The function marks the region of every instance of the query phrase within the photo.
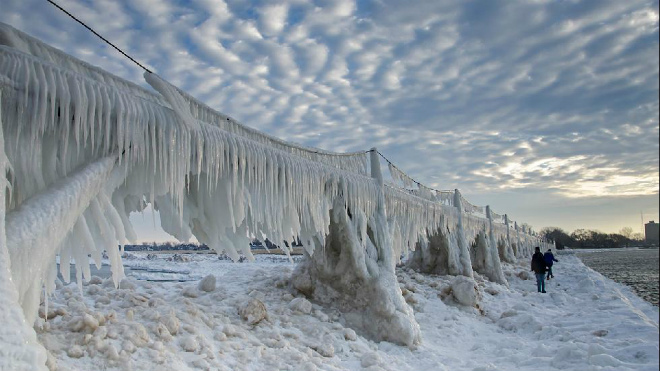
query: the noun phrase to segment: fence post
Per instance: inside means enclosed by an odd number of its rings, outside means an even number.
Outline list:
[[[454,196],[453,206],[457,208],[462,215],[463,209],[461,201],[461,195],[459,190],[457,189],[455,189]]]
[[[505,224],[507,232],[506,238],[507,240],[508,246],[512,248],[511,249],[513,252],[515,257],[517,258],[517,252],[515,251],[513,251],[513,246],[511,242],[510,233],[510,228],[509,219],[507,214],[505,214],[504,217]]]
[[[469,277],[473,277],[473,270],[470,252],[470,246],[466,238],[465,233],[463,215],[463,207],[461,201],[461,195],[459,190],[455,188],[454,193],[453,205],[457,210],[457,241],[460,253],[460,260],[462,268],[462,274]]]
[[[378,185],[381,187],[383,186],[383,179],[380,165],[380,161],[378,157],[378,152],[376,147],[373,147],[370,151],[370,158],[371,174],[372,178],[376,179]]]
[[[489,204],[486,207],[486,215],[489,225],[489,236],[492,236],[493,232],[493,225],[491,211]]]
[[[523,255],[523,251],[522,247],[520,243],[520,236],[517,222],[514,221],[514,228],[516,235],[516,242],[517,248],[519,255]]]

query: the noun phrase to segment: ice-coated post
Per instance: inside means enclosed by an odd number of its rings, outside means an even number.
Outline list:
[[[488,239],[491,244],[493,248],[497,249],[497,246],[493,244],[494,240],[493,225],[491,211],[489,204],[486,207],[486,217],[488,221],[488,229],[487,233]]]
[[[509,246],[511,246],[510,231],[510,226],[509,219],[507,214],[504,215],[505,224],[507,232],[507,240],[509,244]]]
[[[381,170],[380,165],[380,161],[378,157],[378,151],[376,147],[373,147],[370,151],[371,176],[376,180],[379,186],[383,186],[383,179]]]
[[[458,210],[459,212],[459,216],[463,211],[463,210],[461,202],[461,195],[459,190],[457,189],[455,189],[454,198],[454,208],[455,206]]]
[[[460,256],[460,260],[462,267],[464,276],[473,277],[473,269],[469,250],[469,246],[466,239],[465,234],[463,222],[463,209],[461,201],[461,195],[459,190],[455,188],[454,195],[453,205],[457,210],[457,241],[459,248]]]
[[[487,205],[486,208],[486,216],[489,222],[489,227],[492,234],[492,219],[491,210],[489,205]]]
[[[521,230],[523,238],[523,242],[525,246],[526,251],[529,252],[531,248],[532,251],[534,249],[530,246],[531,242],[527,233],[527,228],[525,224],[524,224],[522,225],[521,226]]]
[[[12,276],[11,261],[6,236],[6,190],[9,184],[4,174],[0,181],[0,307],[2,311],[0,331],[0,370],[27,370],[46,371],[47,350],[38,341],[31,322],[27,321],[19,303],[18,291]],[[2,88],[0,84],[0,170],[5,174],[10,165],[4,150],[4,129],[2,123]],[[13,264],[19,265],[20,261]]]
[[[367,222],[370,232],[365,238],[371,241],[370,245],[375,249],[375,254],[370,254],[360,241],[352,236],[359,236],[359,230],[349,214],[345,196],[339,195],[333,202],[329,230],[324,243],[313,255],[307,255],[293,273],[292,286],[302,293],[316,300],[325,301],[329,297],[324,293],[333,292],[332,304],[351,315],[346,316],[349,325],[362,331],[364,335],[375,341],[387,341],[398,344],[412,346],[421,343],[421,330],[415,318],[413,309],[406,301],[398,284],[395,268],[399,257],[394,255],[394,250],[386,213],[383,181],[377,149],[373,147],[370,151],[371,175],[378,190],[376,210]],[[336,257],[342,257],[342,262],[337,261]]]
[[[523,248],[521,245],[520,240],[520,235],[517,222],[514,221],[514,227],[516,239],[517,248],[519,256],[524,253]]]

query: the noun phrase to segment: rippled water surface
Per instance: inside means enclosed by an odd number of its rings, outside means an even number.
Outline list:
[[[638,295],[658,307],[659,302],[659,249],[603,249],[601,250],[578,251],[577,254],[586,265],[613,280],[631,287]]]

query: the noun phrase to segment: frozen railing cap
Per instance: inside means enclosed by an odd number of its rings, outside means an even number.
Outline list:
[[[436,196],[438,201],[443,204],[449,206],[455,206],[454,203],[455,191],[443,190],[441,191],[436,191]]]
[[[225,130],[280,149],[303,157],[318,161],[344,170],[356,172],[367,175],[366,151],[345,152],[345,153],[328,151],[316,148],[303,146],[299,144],[283,140],[245,125],[235,119],[217,111],[200,101],[196,99],[178,87],[172,86],[189,105],[190,111],[193,117],[206,123],[217,126]]]
[[[218,126],[222,129],[253,140],[276,147],[287,152],[312,160],[322,162],[328,165],[344,170],[367,174],[367,163],[365,151],[341,153],[303,146],[282,140],[244,125],[234,119],[214,110],[178,88],[173,86],[190,106],[190,112],[192,116],[204,122]],[[5,45],[31,55],[45,61],[51,62],[55,65],[91,78],[99,82],[120,88],[125,91],[130,91],[131,94],[167,107],[172,107],[163,97],[138,85],[116,76],[102,69],[75,58],[20,31],[4,23],[0,23],[0,45]]]
[[[4,45],[31,55],[38,58],[43,61],[52,63],[54,65],[87,76],[99,82],[113,86],[120,87],[124,90],[130,90],[132,94],[148,100],[154,101],[160,104],[166,104],[164,100],[158,95],[151,91],[131,82],[114,75],[100,68],[78,59],[68,54],[16,29],[11,26],[4,23],[0,22],[0,45]]]
[[[504,215],[498,214],[492,211],[492,208],[491,211],[491,219],[495,222],[503,224],[505,223]]]
[[[461,199],[460,197],[462,207],[464,212],[470,214],[479,214],[483,216],[484,218],[486,215],[486,211],[485,207],[481,206],[476,206],[471,203],[461,195]]]

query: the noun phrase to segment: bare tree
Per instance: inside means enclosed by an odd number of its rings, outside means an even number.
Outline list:
[[[619,234],[627,238],[631,238],[631,237],[633,233],[633,229],[630,227],[623,227],[619,232]]]
[[[631,235],[631,239],[637,241],[644,241],[645,239],[645,238],[644,234],[640,233],[641,232],[636,232]]]

